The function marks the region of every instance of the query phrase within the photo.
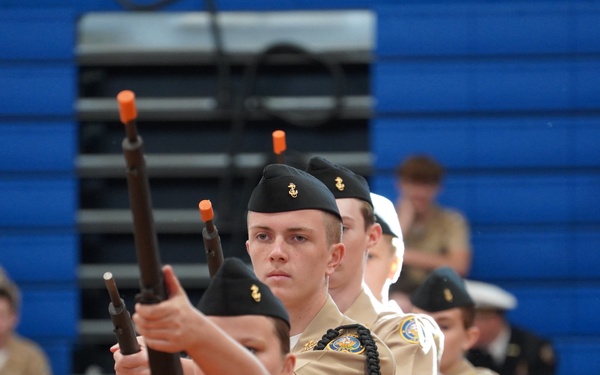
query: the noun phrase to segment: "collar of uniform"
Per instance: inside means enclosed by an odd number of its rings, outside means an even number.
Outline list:
[[[337,327],[341,325],[344,317],[335,304],[332,298],[329,294],[325,303],[318,313],[308,325],[300,337],[297,343],[292,350],[293,354],[301,353],[307,349],[311,350],[327,331],[329,329]]]
[[[380,313],[384,312],[384,307],[373,295],[366,285],[364,285],[360,293],[353,303],[344,313],[344,315],[364,325],[369,328],[375,323]]]

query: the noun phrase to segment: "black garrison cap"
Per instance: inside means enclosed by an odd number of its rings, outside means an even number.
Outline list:
[[[263,177],[253,191],[248,204],[248,210],[251,211],[265,213],[271,213],[311,209],[316,209],[331,213],[341,220],[341,216],[337,207],[335,198],[323,183],[311,175],[299,169],[283,164],[272,164],[266,166],[263,171]]]
[[[263,315],[281,319],[289,325],[289,316],[281,301],[272,293],[268,286],[262,283],[246,265],[239,258],[226,258],[223,263],[211,281],[198,304],[198,309],[206,315],[215,316]]]
[[[310,159],[309,164],[306,171],[324,183],[334,195],[336,199],[345,198],[356,198],[367,202],[373,207],[368,183],[364,177],[357,174],[345,167],[334,164],[323,158],[318,156]]]
[[[474,303],[467,291],[463,280],[455,271],[448,267],[440,267],[431,272],[429,275],[413,294],[411,298],[413,305],[423,310],[430,312],[434,312],[446,310],[459,307],[474,306]]]

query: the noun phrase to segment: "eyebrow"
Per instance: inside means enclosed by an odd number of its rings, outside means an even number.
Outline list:
[[[316,229],[311,227],[291,227],[285,229],[285,233],[289,233],[306,232],[312,233],[316,232]],[[253,225],[248,228],[249,231],[258,230],[273,231],[275,230],[271,227],[264,225]]]

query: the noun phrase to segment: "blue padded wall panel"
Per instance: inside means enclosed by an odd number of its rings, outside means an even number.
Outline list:
[[[462,211],[471,222],[481,224],[525,224],[596,223],[600,221],[600,210],[594,210],[589,207],[600,207],[600,196],[597,192],[597,188],[600,184],[600,175],[541,174],[531,174],[499,175],[465,175],[455,174],[447,177],[440,198],[441,203]],[[371,190],[394,201],[398,198],[394,188],[394,178],[392,174],[371,176],[370,181]]]
[[[53,374],[56,375],[68,375],[73,374],[72,367],[72,362],[71,351],[72,345],[70,340],[53,339],[55,340],[47,339],[35,339],[43,348],[50,360]]]
[[[50,60],[72,60],[74,55],[75,37],[75,22],[73,22],[75,15],[71,9],[38,9],[3,10],[0,15],[0,60],[38,60],[46,62]]]
[[[583,232],[575,232],[570,239],[571,243],[569,244],[571,249],[577,249],[577,251],[573,254],[575,258],[574,271],[577,279],[600,279],[600,252],[598,251],[600,248],[600,231],[596,230],[591,230]]]
[[[572,276],[576,271],[575,265],[576,261],[574,254],[578,253],[578,248],[570,246],[570,234],[565,230],[561,232],[545,231],[531,231],[525,232],[514,229],[486,233],[484,229],[472,228],[473,261],[469,278],[492,280],[498,279],[519,280],[540,280],[565,279]],[[600,257],[589,259],[600,266]]]
[[[70,172],[75,168],[74,161],[78,152],[77,129],[74,123],[66,122],[38,122],[34,123],[0,123],[0,163],[0,171],[22,172],[41,171],[61,171]]]
[[[275,0],[255,2],[251,2],[244,0],[224,0],[217,3],[218,10],[223,11],[261,11],[278,10],[346,9],[370,9],[375,0],[331,0],[316,2],[313,0]],[[122,7],[116,1],[96,0],[88,0],[84,1],[68,0],[4,0],[0,2],[0,9],[3,2],[8,6],[45,6],[50,7],[65,6],[71,4],[75,7],[79,13],[95,11],[129,11]],[[159,9],[162,11],[206,11],[205,3],[194,0],[181,0],[171,3],[166,7]],[[153,4],[157,1],[144,1],[135,1],[135,3],[143,5]]]
[[[12,198],[0,200],[0,227],[24,227],[28,228],[42,226],[54,227],[63,226],[74,228],[75,224],[78,200],[77,181],[71,176],[64,177],[30,178],[10,178],[0,179],[0,196]]]
[[[378,114],[487,111],[530,111],[588,109],[596,109],[600,98],[600,58],[585,60],[558,58],[551,60],[544,59],[512,60],[462,60],[409,62],[411,61],[382,61],[373,67],[372,90],[377,100],[375,109]]]
[[[600,232],[590,229],[575,229],[569,226],[553,225],[543,229],[529,229],[525,227],[516,227],[487,228],[483,226],[472,226],[473,262],[470,277],[477,279],[508,281],[562,280],[597,280],[599,276],[598,271],[600,267],[600,254],[597,250],[600,245]]]
[[[557,374],[562,374],[567,375],[571,374],[586,375],[596,375],[600,366],[600,356],[597,354],[600,353],[600,337],[586,335],[583,337],[568,337],[564,338],[559,336],[553,338],[553,344],[558,356],[558,370]]]
[[[62,234],[58,233],[46,234],[34,234],[30,233],[18,235],[14,234],[10,235],[0,233],[0,265],[10,272],[10,277],[18,284],[46,282],[69,282],[77,279],[77,270],[79,263],[79,243],[77,234]]]
[[[545,286],[524,286],[504,287],[517,297],[519,304],[517,308],[509,313],[509,319],[518,325],[528,327],[534,331],[546,336],[555,335],[600,335],[600,323],[595,314],[590,314],[590,311],[599,311],[600,307],[600,287],[579,286],[574,284],[563,285],[549,284]]]
[[[393,171],[402,160],[415,153],[425,153],[433,156],[447,168],[535,168],[554,167],[597,166],[600,159],[600,148],[596,145],[600,137],[600,117],[563,117],[542,115],[538,117],[469,118],[465,117],[433,118],[380,118],[372,120],[371,133],[371,149],[375,154],[375,168],[380,171]]]
[[[77,323],[79,319],[79,300],[78,292],[74,285],[70,285],[63,287],[29,287],[25,285],[21,287],[22,295],[22,306],[21,319],[18,328],[18,332],[24,335],[35,339],[42,338],[74,338],[77,334]]]
[[[16,65],[0,65],[0,76],[3,77],[0,87],[0,116],[19,116],[28,117],[51,116],[63,116],[74,117],[74,105],[77,94],[76,81],[76,67],[72,65],[66,65],[45,63],[37,65],[20,64]]]
[[[600,4],[591,2],[543,2],[475,3],[400,4],[376,7],[378,21],[377,54],[378,58],[403,57],[484,55],[522,55],[596,53],[600,52],[600,30],[597,25],[600,14]]]

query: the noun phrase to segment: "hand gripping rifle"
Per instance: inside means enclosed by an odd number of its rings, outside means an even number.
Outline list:
[[[114,328],[114,333],[116,334],[119,345],[120,351],[125,355],[136,353],[141,350],[137,341],[136,334],[129,311],[126,308],[124,301],[120,296],[115,282],[112,273],[106,272],[103,277],[111,300],[108,310],[112,320]]]
[[[205,228],[203,228],[202,233],[209,273],[209,274],[212,279],[223,262],[223,252],[218,231],[213,221],[214,214],[210,200],[202,200],[199,204],[199,208],[202,220],[205,224]]]
[[[126,136],[122,143],[127,169],[127,181],[134,228],[134,236],[138,263],[140,270],[140,292],[136,297],[136,301],[143,304],[156,304],[168,298],[162,272],[153,217],[151,199],[143,152],[143,140],[138,136],[136,126],[137,110],[135,104],[135,96],[132,91],[124,90],[117,95],[121,121],[126,127]],[[148,348],[149,363],[152,375],[183,375],[179,354],[161,352]]]
[[[277,163],[281,164],[285,163],[286,139],[285,132],[281,130],[277,130],[272,133],[273,145],[273,149]]]

